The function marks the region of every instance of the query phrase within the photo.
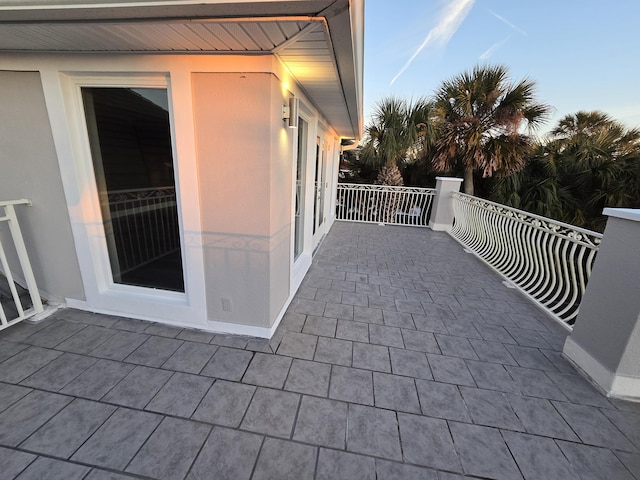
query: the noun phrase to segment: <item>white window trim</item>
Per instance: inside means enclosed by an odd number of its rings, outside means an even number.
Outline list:
[[[59,141],[60,147],[69,147],[65,153],[57,149],[85,292],[85,301],[67,299],[70,306],[181,325],[206,327],[206,313],[204,293],[204,271],[200,221],[198,183],[193,134],[190,78],[188,73],[170,77],[168,73],[140,74],[104,73],[47,75],[43,74],[43,86],[52,104],[63,105],[64,109],[50,109],[51,124],[66,125],[66,141]],[[185,293],[116,284],[112,280],[94,174],[80,87],[99,87],[166,88],[169,100],[169,111],[174,161],[185,284]],[[173,105],[180,105],[180,111],[176,112]],[[177,80],[180,88],[171,88]],[[51,98],[62,92],[61,98]]]

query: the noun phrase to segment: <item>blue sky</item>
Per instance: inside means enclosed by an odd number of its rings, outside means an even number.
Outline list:
[[[389,94],[408,99],[432,94],[443,80],[451,77],[480,63],[499,63],[509,67],[513,81],[528,77],[536,81],[539,100],[552,106],[555,112],[540,132],[549,131],[564,115],[583,110],[601,110],[630,127],[640,127],[640,0],[365,0],[365,123],[376,101]]]

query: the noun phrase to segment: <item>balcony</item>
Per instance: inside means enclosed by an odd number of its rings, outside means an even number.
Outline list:
[[[316,255],[311,268],[272,340],[219,335],[67,309],[38,324],[22,323],[0,332],[0,469],[5,478],[171,478],[294,479],[416,478],[451,480],[456,478],[531,479],[640,479],[640,404],[606,398],[576,371],[561,354],[569,328],[554,320],[446,233],[418,227],[337,221]]]

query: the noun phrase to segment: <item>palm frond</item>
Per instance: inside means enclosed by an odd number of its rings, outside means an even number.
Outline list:
[[[507,68],[501,65],[480,65],[443,82],[435,95],[433,111],[438,118],[439,134],[432,162],[435,168],[450,170],[460,165],[483,173],[483,176],[504,175],[517,171],[525,165],[532,142],[522,131],[523,124],[533,129],[545,121],[550,111],[549,107],[535,101],[535,83],[528,78],[514,84],[510,82]]]

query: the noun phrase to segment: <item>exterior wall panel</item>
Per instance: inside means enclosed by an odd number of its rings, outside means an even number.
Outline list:
[[[289,294],[289,249],[291,229],[290,191],[293,154],[290,135],[282,126],[281,113],[282,94],[276,77],[266,73],[196,73],[192,75],[196,146],[200,186],[208,320],[270,327]]]
[[[39,74],[35,72],[16,72],[2,71],[0,75],[0,102],[3,120],[0,124],[0,200],[27,198],[34,202],[32,207],[21,206],[16,207],[19,220],[38,286],[42,293],[54,300],[60,301],[67,297],[84,298],[84,294],[56,152],[53,140]],[[4,244],[10,244],[8,230],[5,224],[0,230],[0,235]],[[9,248],[10,262],[13,271],[20,272],[13,250]]]
[[[6,67],[23,72],[10,82],[2,76],[3,102],[24,117],[22,133],[15,134],[7,121],[1,141],[15,137],[12,149],[4,149],[13,156],[39,159],[14,164],[7,185],[16,186],[26,178],[34,182],[33,192],[50,195],[41,202],[36,196],[12,191],[8,198],[31,197],[38,205],[59,206],[56,220],[48,219],[58,230],[66,223],[66,235],[39,234],[38,241],[47,246],[34,248],[48,272],[65,277],[43,283],[40,288],[65,288],[59,297],[69,299],[69,305],[78,308],[212,330],[263,336],[270,336],[310,264],[314,247],[312,235],[315,142],[318,134],[334,147],[328,149],[326,176],[328,193],[334,190],[335,174],[332,163],[337,158],[339,138],[276,57],[229,56],[109,55],[3,55]],[[183,223],[186,282],[186,298],[169,297],[161,291],[143,292],[104,287],[105,269],[95,250],[96,211],[87,183],[92,181],[88,149],[77,93],[78,85],[139,85],[144,88],[160,85],[165,77],[170,97],[173,139],[175,143],[176,174]],[[296,130],[289,128],[282,118],[282,108],[293,94],[300,99],[300,110],[308,122],[305,182],[305,246],[297,262],[293,262],[293,242]],[[325,198],[325,216],[329,225],[331,218],[331,198]],[[20,207],[28,215],[37,207]],[[37,146],[38,153],[24,154]],[[0,188],[6,180],[0,175]]]

